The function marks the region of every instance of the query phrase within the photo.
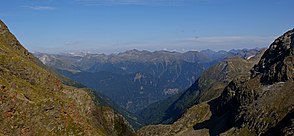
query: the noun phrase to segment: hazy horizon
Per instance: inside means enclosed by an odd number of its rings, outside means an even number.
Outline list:
[[[193,50],[198,51],[208,49],[216,51],[220,50],[261,48],[266,47],[279,35],[293,28],[294,18],[290,17],[287,13],[293,13],[294,9],[290,6],[294,5],[294,1],[288,0],[281,1],[271,0],[261,0],[257,1],[253,0],[244,1],[240,0],[221,0],[217,1],[209,0],[67,0],[63,1],[49,0],[26,0],[22,1],[13,0],[3,2],[0,6],[0,19],[4,21],[15,35],[26,48],[33,52],[39,52],[52,53],[88,51],[96,53],[115,53],[133,49],[154,51],[157,50],[163,50],[183,52]]]
[[[214,50],[210,49],[196,50],[170,50],[164,49],[158,50],[154,50],[136,49],[131,49],[123,50],[116,52],[108,52],[110,53],[96,51],[94,50],[87,50],[69,51],[59,51],[59,52],[55,50],[56,51],[50,52],[45,52],[47,51],[42,52],[38,51],[30,51],[31,53],[36,54],[40,53],[51,54],[59,55],[62,54],[94,54],[100,54],[111,55],[115,54],[124,53],[129,51],[136,50],[140,52],[144,52],[145,51],[153,53],[156,52],[165,51],[169,52],[184,53],[191,51],[196,51],[198,52],[210,50],[211,51],[217,52],[226,51],[228,52],[234,50],[244,50],[259,49],[268,48],[266,47],[257,47],[253,48],[242,48],[238,49],[234,48],[226,50]]]

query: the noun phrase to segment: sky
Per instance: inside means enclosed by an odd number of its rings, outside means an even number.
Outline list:
[[[0,19],[5,22],[12,32],[26,48],[33,52],[43,52],[52,53],[71,52],[88,51],[98,53],[114,53],[132,49],[145,50],[160,50],[181,51],[210,49],[215,51],[224,50],[263,47],[268,47],[271,42],[280,35],[294,27],[294,19],[293,15],[294,11],[294,0],[2,0],[0,7]]]

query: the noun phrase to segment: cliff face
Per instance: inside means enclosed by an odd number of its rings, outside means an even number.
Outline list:
[[[98,106],[94,104],[91,91],[86,89],[80,89],[65,85],[53,74],[48,71],[45,66],[40,63],[37,59],[24,48],[10,32],[5,24],[0,20],[0,123],[0,135],[84,135],[133,135],[132,129],[130,129],[123,117],[115,113],[111,108],[107,107]]]
[[[216,98],[207,102],[201,103],[192,107],[179,119],[174,123],[170,125],[155,125],[145,127],[138,131],[138,135],[293,135],[294,133],[294,118],[293,114],[294,106],[293,92],[294,82],[293,78],[294,74],[293,69],[294,61],[293,46],[293,30],[286,33],[273,42],[261,58],[257,65],[252,68],[250,74],[239,75],[227,85],[219,97]]]

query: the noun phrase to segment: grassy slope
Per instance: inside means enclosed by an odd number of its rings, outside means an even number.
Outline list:
[[[21,45],[13,35],[9,31],[3,22],[0,21],[0,104],[0,133],[7,135],[62,135],[131,135],[132,133],[121,116],[113,112],[113,110],[107,107],[97,107],[92,100],[92,98],[87,89],[79,89],[64,85],[55,75],[50,73],[25,49]]]

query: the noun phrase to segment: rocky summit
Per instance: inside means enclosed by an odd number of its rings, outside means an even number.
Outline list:
[[[254,75],[261,75],[261,82],[265,84],[272,84],[276,82],[283,82],[289,80],[293,80],[294,78],[294,74],[293,76],[294,70],[293,62],[294,48],[294,35],[294,30],[290,30],[289,32],[285,33],[285,34],[274,41],[261,59],[258,65],[255,66],[253,70]]]
[[[0,20],[0,135],[91,135],[104,136],[115,135],[134,135],[132,130],[125,119],[109,107],[100,105],[100,98],[95,98],[90,90],[68,86],[62,83],[63,79],[59,79],[55,73],[49,72],[51,70],[45,66],[22,46],[12,34],[4,23]]]
[[[257,64],[251,69],[249,74],[245,74],[237,75],[233,80],[228,83],[222,91],[219,97],[195,105],[190,108],[176,121],[172,124],[162,125],[153,125],[144,127],[138,131],[138,135],[146,136],[147,135],[158,135],[162,136],[179,135],[185,136],[188,135],[217,135],[230,136],[243,135],[247,136],[262,135],[270,136],[285,135],[294,135],[294,115],[293,117],[294,105],[293,93],[294,83],[293,76],[294,56],[293,52],[294,48],[294,39],[293,30],[291,30],[275,40],[265,52]]]

